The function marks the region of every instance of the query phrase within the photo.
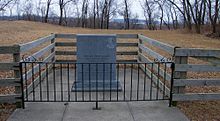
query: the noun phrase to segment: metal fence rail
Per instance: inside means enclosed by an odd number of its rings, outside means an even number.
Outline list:
[[[153,74],[158,75],[159,72],[153,70],[151,75],[152,76],[148,76],[146,70],[148,69],[152,70],[154,66],[167,68],[167,65],[171,65],[171,62],[157,63],[91,63],[77,63],[43,62],[21,62],[22,71],[22,75],[26,75],[28,69],[32,68],[32,75],[34,75],[31,79],[25,78],[28,76],[23,76],[22,80],[23,84],[23,97],[24,102],[96,102],[98,105],[98,102],[113,102],[136,101],[144,101],[171,100],[171,96],[165,93],[165,89],[173,86],[170,80],[162,79],[162,77],[158,76],[157,82],[153,81]],[[163,88],[159,87],[160,85],[159,80],[163,80],[164,86]],[[38,66],[38,72],[34,72],[34,66]],[[144,66],[144,70],[139,66]],[[167,69],[164,74],[168,74]]]

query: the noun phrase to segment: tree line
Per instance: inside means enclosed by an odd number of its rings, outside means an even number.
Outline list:
[[[34,20],[38,17],[38,20],[46,23],[54,20],[57,24],[62,25],[67,25],[71,23],[75,26],[79,27],[99,29],[109,29],[110,24],[110,20],[118,16],[122,16],[124,21],[123,26],[124,29],[132,29],[134,25],[138,23],[138,15],[135,11],[135,8],[132,8],[132,0],[0,0],[0,11],[3,17],[5,12],[9,13],[11,16],[15,15],[19,18],[24,18],[28,20]],[[220,4],[219,0],[139,0],[139,3],[143,11],[142,15],[144,16],[146,21],[146,25],[149,30],[164,29],[173,29],[186,28],[190,30],[195,29],[197,33],[201,33],[201,30],[204,25],[212,27],[212,33],[220,33],[217,28],[220,23]],[[59,10],[59,14],[55,11]]]

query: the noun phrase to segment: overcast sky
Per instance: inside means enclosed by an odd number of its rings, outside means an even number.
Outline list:
[[[131,0],[129,1],[131,5],[131,10],[133,15],[136,15],[136,13],[139,17],[139,19],[144,19],[143,12],[143,11],[140,4],[139,0]],[[52,2],[57,2],[53,4],[52,7],[53,11],[58,15],[59,15],[59,11],[58,0],[52,0]],[[34,4],[34,8],[38,7],[37,6],[37,0],[32,0],[33,4]],[[13,9],[13,15],[16,15],[17,14],[16,10],[16,6],[14,6]],[[25,0],[19,0],[21,1],[21,6],[19,6],[21,10],[22,9],[22,5],[26,3],[26,2],[23,1]],[[6,15],[10,15],[9,9],[7,9],[7,11],[3,14]],[[117,0],[118,2],[122,2],[122,0]],[[122,18],[121,16],[117,16],[117,18]],[[46,0],[42,0],[40,1],[44,1]],[[91,1],[93,0],[89,0]]]

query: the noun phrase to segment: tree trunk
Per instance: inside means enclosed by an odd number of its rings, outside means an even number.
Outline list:
[[[47,3],[46,16],[45,14],[44,22],[47,23],[48,21],[48,17],[49,11],[51,0],[48,0]]]
[[[96,0],[96,9],[97,21],[98,28],[100,28],[100,22],[99,9],[99,5],[98,0]]]
[[[94,0],[93,13],[93,27],[95,30],[96,26],[96,10],[95,12],[96,6],[96,0]]]
[[[60,16],[59,21],[59,25],[62,25],[63,17],[63,9],[64,8],[60,7]]]
[[[125,19],[124,17],[125,21],[125,29],[129,29],[130,28],[129,24],[130,26],[129,16],[128,5],[127,0],[124,0],[125,8]]]

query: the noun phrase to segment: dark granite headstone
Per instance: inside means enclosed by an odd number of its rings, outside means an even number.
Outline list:
[[[111,91],[109,90],[114,91],[121,90],[121,86],[118,79],[117,81],[116,78],[116,35],[77,35],[77,70],[76,68],[77,77],[76,81],[73,86],[73,91]]]

